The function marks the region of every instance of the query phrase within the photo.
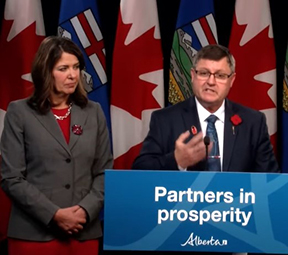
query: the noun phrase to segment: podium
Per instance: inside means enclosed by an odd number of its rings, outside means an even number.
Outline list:
[[[262,173],[208,172],[199,172],[132,170],[105,170],[104,233],[104,250],[167,251],[239,252],[258,253],[269,253],[288,254],[288,174]]]

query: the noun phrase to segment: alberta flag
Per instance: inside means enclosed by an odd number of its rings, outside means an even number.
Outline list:
[[[288,44],[287,47],[285,63],[284,71],[283,90],[283,121],[282,119],[283,124],[282,128],[283,132],[283,137],[282,144],[283,142],[282,151],[282,171],[286,173],[288,173],[288,156],[287,158],[288,152]]]
[[[85,84],[85,90],[87,91],[89,99],[100,103],[104,111],[109,129],[110,129],[110,118],[108,94],[108,88],[106,72],[106,58],[103,37],[101,32],[100,19],[98,11],[97,0],[87,0],[83,1],[75,0],[62,0],[61,3],[59,23],[58,32],[58,36],[67,37],[73,40],[82,50],[85,60],[85,71],[83,72]]]
[[[196,54],[199,49],[209,44],[217,44],[217,35],[216,26],[214,18],[214,7],[213,0],[182,0],[179,7],[178,17],[174,34],[170,60],[169,83],[169,102],[173,104],[184,100],[188,98],[192,95],[191,78],[192,57]]]

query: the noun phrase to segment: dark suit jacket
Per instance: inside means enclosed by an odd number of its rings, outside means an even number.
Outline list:
[[[57,209],[78,205],[84,208],[88,215],[89,221],[82,232],[74,237],[80,240],[93,239],[102,236],[98,214],[103,206],[104,192],[104,168],[112,168],[112,160],[108,131],[106,125],[106,120],[99,104],[89,101],[88,106],[82,109],[73,103],[71,113],[70,141],[68,145],[60,128],[52,113],[41,115],[27,105],[27,100],[21,100],[10,103],[5,117],[4,128],[1,139],[2,165],[2,187],[12,200],[13,204],[7,236],[26,240],[45,241],[55,238],[61,231],[54,229],[51,220]],[[71,131],[74,124],[81,125],[83,132],[80,136],[75,134]]]
[[[274,172],[278,171],[278,165],[273,152],[268,133],[265,116],[263,113],[251,109],[232,102],[226,99],[225,106],[224,140],[223,161],[223,171],[248,172]],[[185,101],[169,107],[153,112],[151,118],[149,132],[143,143],[143,146],[139,156],[135,160],[132,168],[137,169],[160,170],[178,170],[174,155],[175,142],[181,133],[191,129],[191,126],[195,126],[199,132],[201,129],[196,106],[195,98],[192,97]],[[235,127],[235,131],[233,134],[232,127],[233,125],[230,119],[235,114],[239,115],[243,122]],[[205,161],[203,160],[196,165],[189,167],[188,170],[205,170]]]

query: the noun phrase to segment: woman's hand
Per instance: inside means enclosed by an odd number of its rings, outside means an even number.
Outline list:
[[[71,207],[60,209],[58,210],[53,217],[53,219],[60,228],[65,232],[69,234],[77,233],[83,229],[83,225],[86,223],[86,212],[84,209],[77,205]]]

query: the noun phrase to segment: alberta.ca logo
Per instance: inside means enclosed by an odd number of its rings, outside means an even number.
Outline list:
[[[186,243],[181,244],[181,246],[187,246],[185,245],[196,246],[226,246],[228,243],[229,242],[225,239],[222,240],[216,239],[212,236],[211,235],[210,239],[202,239],[200,236],[196,235],[192,232],[188,238],[185,242]]]

